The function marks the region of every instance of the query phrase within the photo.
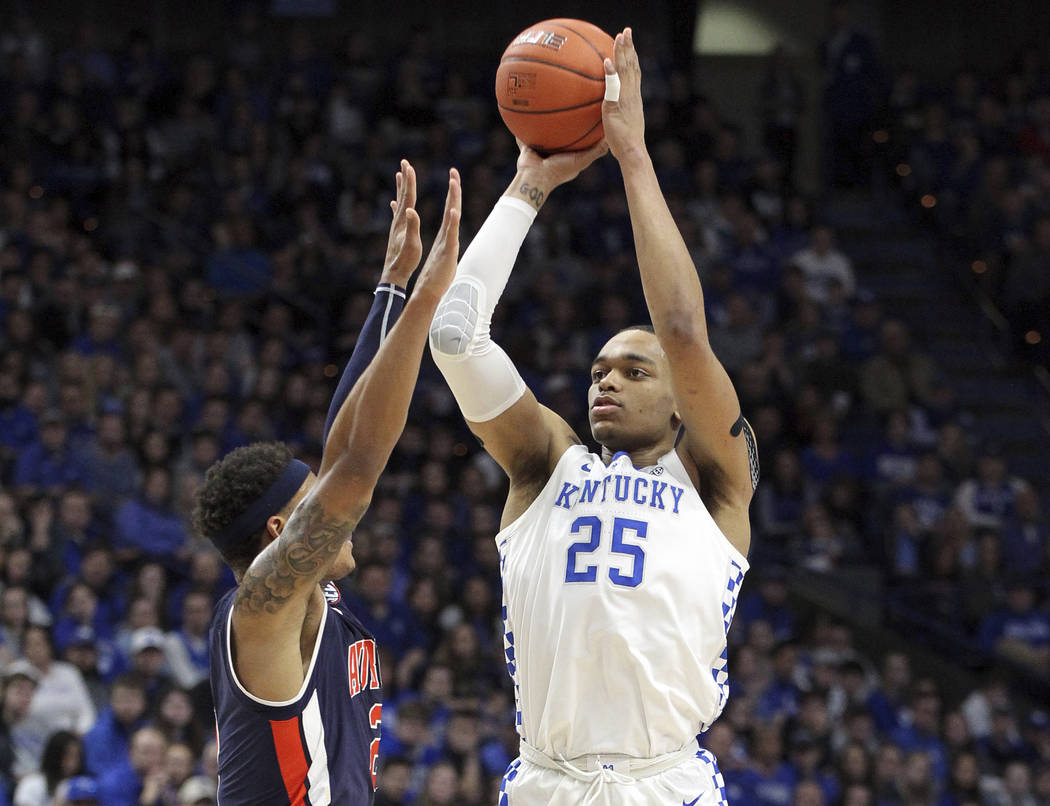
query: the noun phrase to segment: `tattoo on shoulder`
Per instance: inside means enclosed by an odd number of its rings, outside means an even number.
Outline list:
[[[730,429],[731,436],[735,438],[743,433],[747,447],[752,489],[757,489],[760,477],[760,465],[755,437],[751,426],[741,413]]]
[[[316,579],[318,575],[332,560],[351,533],[358,518],[342,514],[333,517],[323,509],[319,501],[313,498],[309,498],[296,508],[272,550],[261,555],[246,573],[238,590],[236,604],[253,613],[276,613],[292,596],[305,579]]]

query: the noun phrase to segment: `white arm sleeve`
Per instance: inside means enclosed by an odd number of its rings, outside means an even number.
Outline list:
[[[440,302],[431,325],[429,341],[433,357],[455,397],[465,418],[474,422],[486,422],[503,413],[526,393],[526,385],[506,353],[491,340],[489,331],[492,314],[508,280],[519,250],[537,212],[532,206],[517,199],[502,196],[462,257],[454,281]]]

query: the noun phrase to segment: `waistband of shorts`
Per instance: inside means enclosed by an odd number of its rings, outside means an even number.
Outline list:
[[[605,770],[632,778],[638,779],[650,777],[673,767],[695,756],[700,748],[695,740],[678,750],[665,754],[649,758],[644,758],[612,753],[593,754],[580,756],[569,759],[556,759],[544,753],[522,739],[520,745],[520,757],[541,767],[560,771],[576,779],[587,781],[595,774]]]

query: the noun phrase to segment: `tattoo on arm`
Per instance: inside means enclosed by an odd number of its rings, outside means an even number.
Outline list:
[[[747,447],[752,489],[757,489],[760,476],[760,465],[755,437],[751,426],[741,413],[730,429],[731,436],[735,438],[743,433]]]
[[[532,186],[524,182],[518,187],[518,194],[525,200],[529,201],[538,210],[542,207],[545,197],[545,193],[536,186]]]
[[[337,553],[350,534],[358,518],[344,513],[334,516],[326,512],[316,498],[305,500],[294,512],[272,550],[261,557],[247,571],[238,590],[236,604],[253,613],[276,613],[304,583],[315,582]]]

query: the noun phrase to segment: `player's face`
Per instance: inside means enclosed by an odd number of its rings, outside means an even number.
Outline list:
[[[591,384],[588,394],[589,420],[594,438],[606,448],[615,451],[630,451],[651,447],[674,435],[680,423],[676,414],[670,379],[669,364],[654,334],[640,330],[629,330],[618,334],[608,341],[591,366]]]

